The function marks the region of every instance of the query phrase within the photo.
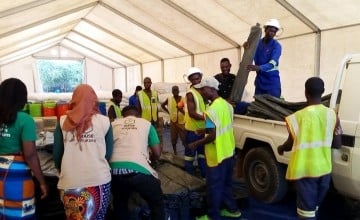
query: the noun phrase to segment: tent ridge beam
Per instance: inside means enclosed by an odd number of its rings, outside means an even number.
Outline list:
[[[103,2],[99,2],[99,6],[100,5],[116,14],[121,17],[125,19],[139,27],[154,35],[162,40],[166,42],[187,54],[191,55],[192,53],[192,52],[176,43],[173,41],[158,33],[146,26],[126,15],[119,11],[115,9],[109,5]]]
[[[86,38],[86,39],[95,43],[109,50],[126,58],[134,62],[140,64],[138,63],[142,63],[140,61],[132,58],[112,48],[92,38],[86,35],[75,30],[72,30],[72,32],[77,34],[81,36],[82,37]]]
[[[152,56],[157,59],[161,59],[163,58],[155,54],[150,51],[146,50],[145,48],[141,47],[140,46],[133,43],[109,30],[97,24],[96,23],[85,18],[82,19],[82,20],[87,23],[102,31],[103,31],[120,40],[125,42],[138,49]]]
[[[92,49],[81,44],[80,44],[77,42],[67,37],[65,39],[71,42],[88,50],[108,60],[121,66],[122,67],[124,67],[127,66],[123,64],[118,62],[119,61],[116,61],[109,57],[103,54],[98,53],[100,52],[95,51]]]
[[[305,24],[311,29],[315,32],[321,32],[320,28],[316,25],[302,13],[290,4],[285,0],[274,0],[277,2],[281,5],[292,14],[301,21]]]
[[[195,16],[190,13],[172,1],[168,0],[160,0],[169,6],[180,12],[182,14],[189,18],[198,24],[212,33],[216,35],[236,48],[240,48],[240,45],[236,42],[231,39],[202,20]]]
[[[355,24],[344,25],[344,26],[329,28],[321,30],[324,31],[322,32],[335,30],[349,28],[353,27],[360,26],[360,23],[353,23]]]
[[[74,49],[67,47],[67,46],[60,43],[59,46],[60,46],[67,49],[71,51],[73,51],[83,56],[82,60],[83,59],[84,60],[85,59],[89,59],[93,61],[101,64],[111,69],[114,69],[114,67],[112,67],[102,62],[97,60],[82,53],[74,50]]]
[[[321,29],[303,14],[285,0],[276,0],[276,1],[301,21],[310,28],[316,33],[316,40],[315,38],[316,44],[315,43],[314,69],[315,75],[319,75],[320,71],[320,64],[321,44]]]

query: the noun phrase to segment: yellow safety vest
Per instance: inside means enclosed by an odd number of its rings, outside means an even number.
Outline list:
[[[168,98],[168,108],[170,119],[173,122],[177,122],[179,124],[183,124],[185,123],[184,118],[184,114],[177,109],[177,104],[178,104],[173,96]],[[186,102],[182,96],[180,99],[180,103],[182,101],[184,103]]]
[[[332,168],[331,153],[331,148],[336,121],[336,114],[332,109],[328,108],[321,104],[317,105],[312,105],[296,112],[285,119],[287,123],[290,132],[293,138],[293,145],[286,175],[286,179],[291,180],[300,179],[306,177],[319,177],[331,173]]]
[[[209,117],[216,127],[216,138],[214,142],[209,143],[205,145],[205,153],[207,164],[210,168],[216,166],[222,162],[223,160],[233,156],[235,148],[235,142],[233,130],[233,108],[227,101],[220,97],[215,99],[205,112],[206,116]]]
[[[205,128],[205,121],[203,120],[197,120],[190,117],[186,105],[185,110],[185,129],[191,131],[196,131],[196,130]],[[190,88],[189,92],[191,92],[193,96],[195,104],[196,112],[201,115],[204,113],[205,109],[205,104],[203,98],[199,92],[195,89],[194,88]],[[187,102],[186,100],[185,104]]]
[[[119,106],[117,105],[112,101],[110,101],[109,104],[109,106],[113,106],[114,110],[115,110],[116,118],[121,118],[122,116],[121,110]]]
[[[144,90],[138,92],[139,101],[140,103],[142,112],[141,117],[149,121],[149,122],[156,121],[157,121],[158,100],[158,97],[156,91],[152,90],[151,93],[151,100],[149,97]]]

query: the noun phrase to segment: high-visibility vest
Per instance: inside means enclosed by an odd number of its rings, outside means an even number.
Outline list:
[[[116,118],[121,118],[122,116],[122,115],[121,111],[120,106],[116,105],[113,101],[110,101],[109,104],[109,106],[113,106],[113,107],[115,111]]]
[[[138,92],[139,101],[141,106],[142,114],[141,112],[141,117],[149,121],[149,122],[156,121],[157,121],[158,100],[157,92],[153,90],[151,90],[151,98],[149,98],[149,97],[144,90]]]
[[[168,98],[168,108],[170,119],[173,122],[177,122],[179,124],[183,124],[185,123],[184,118],[184,114],[178,110],[177,106],[178,104],[174,97],[173,96]],[[181,102],[185,103],[185,101],[183,97],[181,97],[179,102]]]
[[[188,112],[187,107],[186,105],[185,108],[185,129],[191,131],[196,131],[196,130],[205,128],[205,121],[203,120],[198,120],[191,118]],[[204,113],[205,109],[205,103],[202,96],[201,95],[195,88],[190,88],[189,92],[191,92],[192,93],[195,104],[196,112],[201,115]],[[187,102],[188,101],[184,102],[187,103]]]
[[[220,97],[212,102],[205,112],[206,116],[209,117],[216,127],[216,138],[214,142],[209,143],[205,145],[205,153],[207,165],[210,167],[218,166],[223,160],[233,156],[235,148],[235,140],[233,130],[233,108],[227,101]]]
[[[316,105],[312,105],[296,112],[285,119],[287,123],[290,133],[293,138],[293,145],[286,175],[286,179],[293,180],[300,179],[306,177],[319,177],[331,173],[332,168],[331,153],[331,148],[336,121],[336,114],[332,109],[328,108],[321,104]]]

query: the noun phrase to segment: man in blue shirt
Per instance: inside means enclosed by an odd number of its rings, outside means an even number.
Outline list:
[[[139,84],[138,87],[137,85],[134,93],[131,97],[130,95],[129,101],[129,105],[132,106],[137,106],[138,101],[137,96],[137,92],[141,91],[142,89],[142,88]]]
[[[252,71],[256,71],[255,86],[255,95],[265,94],[269,94],[279,98],[281,95],[281,86],[279,72],[278,67],[282,49],[280,43],[276,40],[274,38],[278,30],[281,28],[277,19],[271,19],[264,24],[265,35],[259,42],[255,53],[254,60],[254,64],[247,65],[247,70]],[[243,46],[246,47],[246,42]]]

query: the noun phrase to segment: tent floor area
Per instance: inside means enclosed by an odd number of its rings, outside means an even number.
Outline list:
[[[297,220],[296,207],[296,197],[295,190],[291,187],[284,199],[279,202],[272,204],[267,204],[259,201],[249,196],[245,185],[244,181],[240,179],[236,179],[233,183],[234,187],[234,191],[237,198],[239,208],[242,213],[241,218],[222,218],[225,220],[235,219],[244,220]],[[336,192],[336,191],[332,186],[320,207],[318,212],[319,220],[360,220],[360,201],[356,201],[348,199]],[[170,134],[169,129],[165,126],[163,133],[164,151],[173,152],[170,140]],[[199,210],[193,210],[191,219],[183,219],[186,220],[196,220],[195,216],[199,216],[205,213],[205,210],[197,209]],[[178,155],[183,155],[184,150],[180,141],[178,141],[177,147]]]
[[[185,173],[177,167],[170,167],[170,165],[164,164],[160,172],[172,179],[167,180],[169,186],[175,187],[174,193],[166,193],[166,208],[167,220],[194,220],[198,217],[206,214],[206,196],[205,189],[196,186],[203,186],[202,179],[192,181],[201,185],[189,184],[185,186],[181,184],[182,178],[174,178],[175,172],[171,173],[168,172],[176,170],[179,174]],[[276,203],[268,204],[258,201],[250,196],[243,179],[234,178],[233,183],[234,193],[237,199],[238,206],[242,214],[240,218],[222,218],[226,220],[236,219],[241,220],[296,220],[296,196],[295,191],[292,186],[284,199]],[[319,220],[360,220],[360,201],[356,201],[348,199],[337,193],[335,189],[331,187],[325,199],[319,209]],[[46,180],[51,190],[48,198],[44,200],[39,200],[37,210],[39,215],[37,219],[47,219],[60,220],[65,219],[64,211],[56,187],[58,179],[53,177],[47,177]],[[131,220],[149,220],[149,209],[145,206],[137,206],[133,211]],[[164,151],[172,152],[172,148],[170,142],[170,134],[169,130],[166,126],[163,134],[164,147]],[[182,145],[178,142],[178,153],[179,159],[183,154],[184,150]],[[106,220],[115,220],[110,209]]]
[[[268,204],[260,202],[253,198],[249,197],[239,200],[238,204],[241,211],[243,220],[297,220],[296,209],[296,197],[295,192],[289,192],[283,200],[277,203],[272,204]],[[320,220],[355,220],[360,219],[359,210],[359,202],[351,201],[343,197],[333,190],[330,190],[322,204],[319,209],[318,218]]]

